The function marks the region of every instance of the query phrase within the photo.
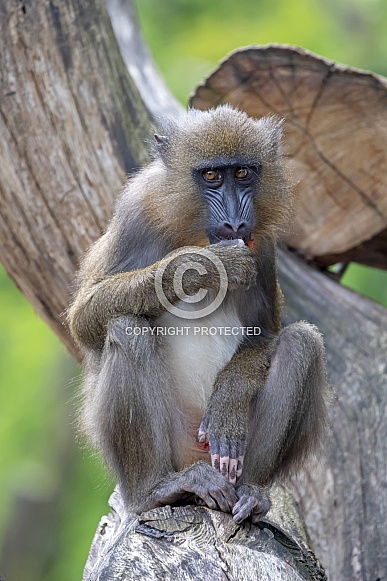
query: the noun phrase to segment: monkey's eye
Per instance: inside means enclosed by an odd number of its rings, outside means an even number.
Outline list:
[[[203,178],[207,181],[215,182],[220,181],[222,180],[222,176],[220,172],[218,170],[214,169],[207,169],[202,172],[202,174]]]
[[[243,167],[239,167],[241,168],[236,169],[235,173],[235,177],[238,179],[244,179],[250,175],[251,170],[249,168]]]

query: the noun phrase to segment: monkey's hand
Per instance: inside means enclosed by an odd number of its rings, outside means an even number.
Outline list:
[[[256,261],[252,253],[242,240],[238,239],[231,239],[229,240],[223,240],[207,247],[222,263],[227,274],[228,284],[228,290],[234,290],[243,287],[248,288],[254,284],[257,276],[257,266]]]
[[[188,295],[199,293],[203,288],[218,291],[221,286],[226,290],[234,290],[238,288],[248,288],[255,283],[257,274],[257,266],[256,261],[252,253],[242,240],[237,239],[233,240],[224,240],[218,243],[210,245],[204,248],[192,246],[182,247],[172,252],[155,265],[149,267],[154,288],[160,290],[160,286],[166,298],[173,304],[181,297],[181,290]],[[181,289],[176,284],[178,280],[181,285]]]
[[[236,491],[239,500],[234,506],[232,510],[233,517],[236,522],[240,523],[251,515],[252,522],[255,523],[262,519],[266,515],[269,510],[271,505],[267,489],[260,487],[256,485],[244,484],[236,487]]]
[[[202,443],[208,442],[210,447],[211,461],[213,467],[223,475],[226,480],[232,484],[235,484],[237,479],[241,476],[242,472],[246,443],[246,438],[248,418],[248,401],[244,405],[240,402],[231,401],[227,402],[228,399],[221,388],[213,392],[209,402],[207,410],[200,425],[197,436],[197,440]]]

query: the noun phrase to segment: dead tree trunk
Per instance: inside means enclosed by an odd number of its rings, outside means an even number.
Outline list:
[[[126,62],[126,66],[119,51],[103,0],[94,1],[92,11],[86,0],[58,2],[51,0],[0,0],[0,133],[0,259],[14,281],[71,351],[75,351],[62,317],[69,301],[79,257],[104,228],[111,214],[113,202],[126,174],[148,159],[144,140],[149,136],[153,115],[165,112],[174,114],[180,109],[159,79],[133,22],[125,19],[120,0],[108,4]],[[289,319],[303,318],[316,322],[325,333],[331,377],[337,388],[338,400],[333,410],[331,439],[320,465],[293,486],[300,500],[316,547],[329,571],[331,580],[382,579],[387,571],[384,524],[387,516],[386,483],[387,401],[385,351],[387,344],[386,311],[346,290],[333,281],[285,254],[281,266]],[[142,580],[146,566],[150,578],[158,578],[156,568],[181,579],[195,579],[199,569],[203,579],[256,579],[258,570],[263,578],[290,579],[323,579],[320,567],[308,549],[306,536],[292,501],[281,489],[276,491],[272,520],[258,529],[247,525],[236,529],[229,516],[198,508],[156,510],[135,525],[115,496],[113,514],[97,534],[85,575],[92,579],[133,579],[134,563]]]
[[[63,313],[68,304],[79,259],[92,241],[100,236],[111,214],[114,200],[123,183],[126,173],[138,167],[148,159],[145,143],[151,123],[151,115],[143,103],[133,80],[128,74],[112,31],[108,14],[102,1],[95,2],[91,11],[89,2],[67,1],[63,3],[41,0],[37,2],[2,0],[0,4],[1,126],[0,158],[1,162],[0,205],[0,260],[17,285],[71,351],[75,349],[65,327]]]
[[[334,281],[285,253],[281,258],[280,279],[286,299],[286,323],[305,317],[319,327],[326,342],[329,376],[336,393],[331,412],[331,433],[324,452],[312,469],[293,482],[292,488],[299,503],[317,553],[326,567],[330,580],[383,580],[387,573],[386,535],[385,526],[387,519],[386,471],[387,455],[387,310],[339,285]]]

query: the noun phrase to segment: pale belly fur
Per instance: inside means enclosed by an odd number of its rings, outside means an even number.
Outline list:
[[[236,351],[242,339],[241,335],[224,335],[224,329],[239,328],[241,324],[236,312],[228,305],[226,310],[222,305],[210,315],[199,319],[185,319],[166,312],[156,321],[156,325],[167,331],[164,338],[172,379],[181,398],[180,405],[186,427],[186,440],[181,442],[181,466],[186,465],[200,459],[209,459],[203,457],[204,448],[195,442],[195,436],[213,389],[214,382],[218,373],[230,360]],[[174,329],[179,329],[181,334],[173,335]]]
[[[225,335],[222,331],[227,328],[240,328],[241,324],[236,312],[225,311],[221,305],[215,312],[201,319],[184,319],[167,312],[157,319],[156,325],[166,329],[179,329],[181,334],[173,336],[173,332],[166,334],[164,338],[174,381],[178,385],[184,401],[188,408],[194,407],[204,411],[212,390],[215,378],[217,374],[233,356],[241,340],[241,336]]]

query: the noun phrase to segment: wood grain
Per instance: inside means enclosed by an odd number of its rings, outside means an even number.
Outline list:
[[[368,72],[348,68],[298,48],[278,45],[241,48],[229,56],[196,90],[190,101],[192,107],[204,109],[223,103],[229,103],[244,110],[255,117],[273,114],[286,118],[284,124],[286,144],[284,149],[296,194],[294,224],[284,237],[290,246],[296,249],[305,258],[325,265],[352,260],[387,269],[387,246],[385,242],[385,233],[387,226],[387,147],[387,122],[385,112],[387,104],[387,79]]]
[[[42,2],[27,3],[8,0],[0,3],[0,52],[1,58],[0,139],[0,260],[17,285],[45,320],[74,354],[74,345],[67,331],[64,313],[74,288],[74,275],[84,251],[101,235],[111,215],[115,197],[122,188],[126,173],[142,165],[148,158],[145,140],[152,128],[152,117],[141,100],[135,84],[128,74],[115,40],[107,11],[102,1],[94,2],[92,12],[81,2]]]

